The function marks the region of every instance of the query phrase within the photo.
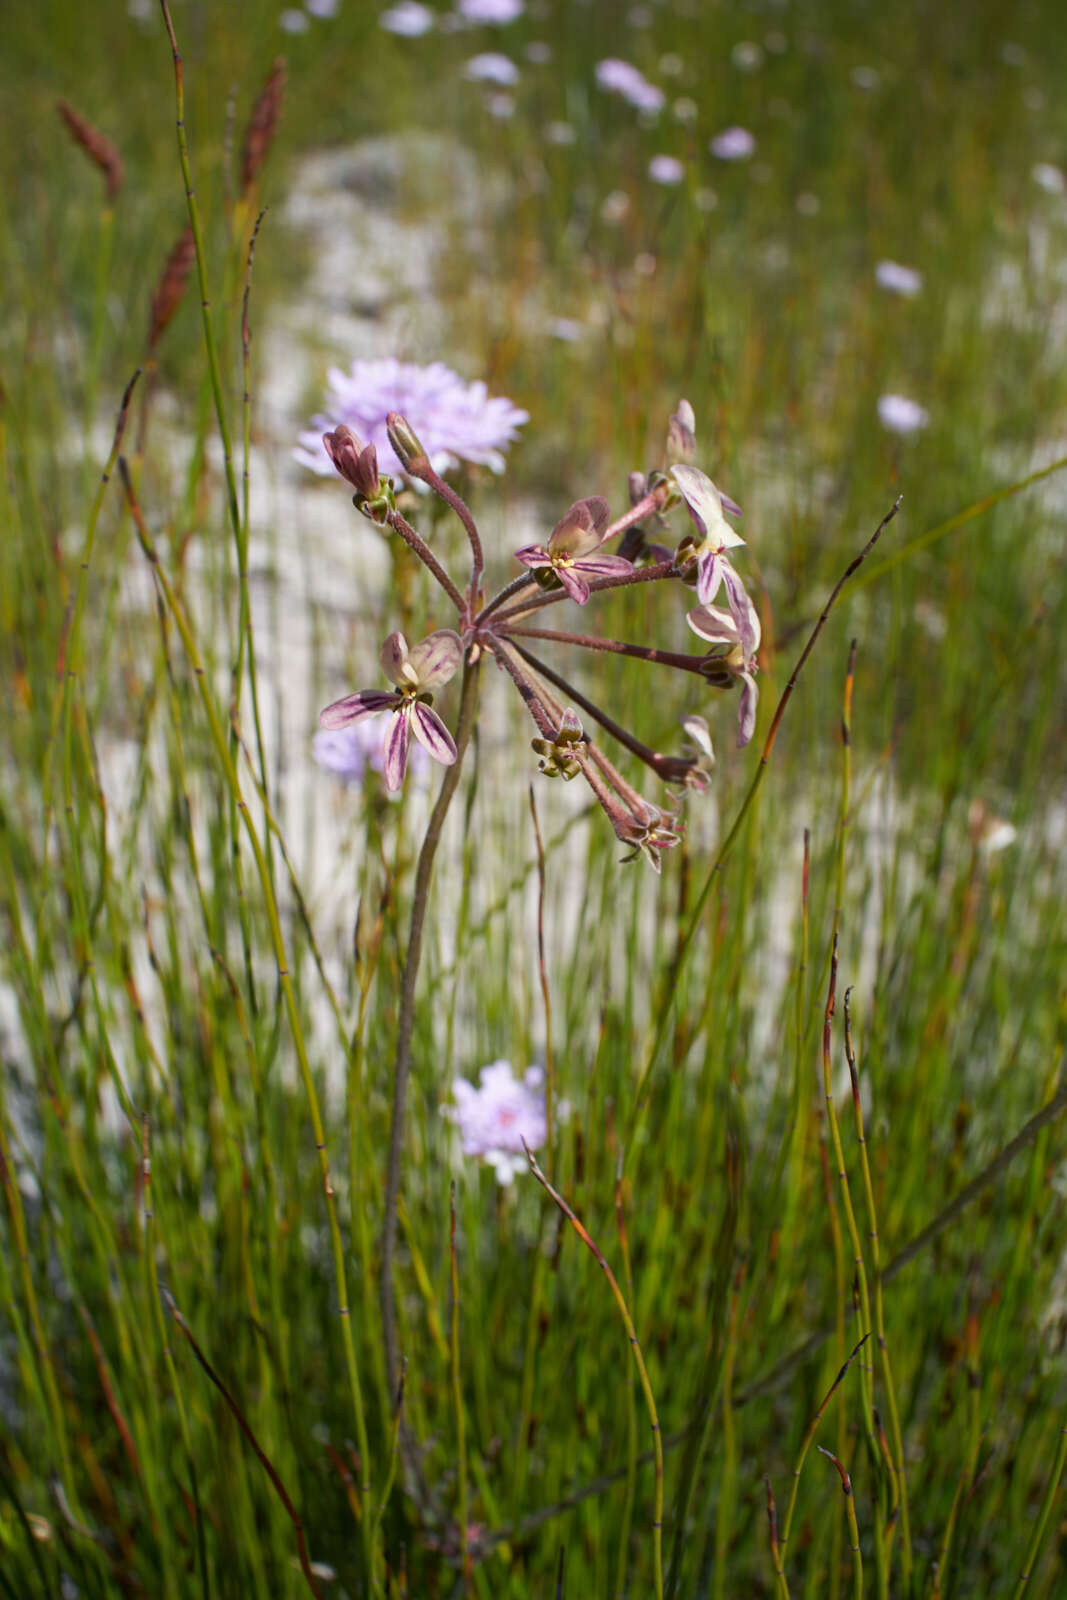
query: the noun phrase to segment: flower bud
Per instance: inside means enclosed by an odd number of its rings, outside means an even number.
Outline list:
[[[428,463],[428,457],[413,429],[406,419],[399,412],[391,412],[387,417],[387,434],[391,445],[405,471],[413,471]]]
[[[688,462],[696,452],[695,430],[695,416],[692,407],[688,401],[683,399],[679,401],[677,411],[670,417],[667,439],[666,451],[667,459],[670,463]]]
[[[373,444],[364,445],[352,429],[345,424],[340,424],[335,431],[323,434],[323,445],[340,475],[356,489],[358,495],[367,500],[375,500],[379,493],[379,477],[376,450]]]

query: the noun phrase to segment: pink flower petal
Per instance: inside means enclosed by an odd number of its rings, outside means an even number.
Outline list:
[[[551,558],[546,548],[542,545],[529,545],[514,552],[516,559],[526,566],[533,568],[539,568],[551,565]]]
[[[737,749],[744,748],[750,741],[755,730],[758,689],[754,678],[747,671],[741,674],[741,690],[738,714],[738,724]]]
[[[463,645],[459,634],[450,629],[439,629],[410,649],[408,656],[408,665],[414,672],[420,690],[429,690],[445,684],[453,677],[463,658]]]
[[[412,728],[418,740],[433,758],[444,765],[451,765],[457,760],[457,751],[453,738],[437,713],[424,703],[416,701],[411,703],[409,715]]]
[[[406,674],[404,669],[407,663],[409,654],[407,644],[403,634],[398,631],[390,634],[381,647],[379,657],[381,665],[387,677],[396,685],[404,685],[411,681],[410,675]]]
[[[319,722],[322,728],[335,730],[343,728],[362,717],[375,714],[395,706],[398,698],[395,693],[376,690],[362,690],[331,704],[320,713]]]
[[[623,557],[610,554],[584,556],[575,562],[575,568],[585,575],[608,577],[623,575],[632,571],[632,564]]]
[[[754,605],[740,579],[727,560],[723,559],[722,577],[726,588],[731,615],[736,623],[746,668],[750,665],[752,658],[760,643],[761,632],[759,618]]]
[[[724,559],[716,552],[705,552],[698,561],[697,580],[697,593],[702,605],[707,605],[714,600],[722,584],[723,577]]]
[[[579,574],[571,568],[561,566],[555,570],[568,596],[581,605],[586,604],[590,596],[589,586]]]
[[[406,770],[410,737],[409,704],[398,707],[391,721],[385,748],[384,772],[386,787],[390,792],[397,792],[402,786]]]

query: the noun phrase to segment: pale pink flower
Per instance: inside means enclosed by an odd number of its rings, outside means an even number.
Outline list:
[[[434,28],[435,14],[418,0],[400,0],[397,4],[381,14],[379,24],[383,29],[401,37],[420,37]]]
[[[463,659],[463,644],[458,634],[449,629],[438,630],[410,649],[401,633],[393,632],[381,647],[380,660],[387,677],[396,685],[395,691],[361,690],[335,702],[320,713],[320,727],[332,731],[341,730],[360,719],[390,710],[391,714],[383,748],[383,765],[386,787],[392,793],[401,788],[407,767],[412,732],[433,759],[447,766],[457,761],[457,748],[445,724],[432,708],[433,690],[450,681]]]
[[[880,396],[877,405],[879,419],[884,427],[889,431],[905,435],[921,431],[929,423],[929,413],[922,405],[906,396],[891,393]]]
[[[464,68],[464,75],[469,81],[491,83],[504,86],[511,86],[518,82],[520,74],[518,68],[512,60],[504,54],[495,52],[486,52],[477,55],[468,60]]]
[[[631,563],[621,556],[597,553],[601,540],[601,533],[609,519],[609,506],[601,497],[591,497],[575,503],[558,522],[546,545],[526,546],[515,552],[518,560],[535,571],[541,581],[556,579],[572,599],[584,606],[591,593],[587,578],[616,575],[631,572]]]
[[[454,1105],[445,1107],[445,1115],[458,1126],[464,1155],[479,1157],[492,1165],[500,1185],[508,1185],[527,1165],[522,1143],[534,1151],[545,1143],[547,1128],[543,1093],[538,1092],[543,1079],[541,1068],[531,1066],[521,1080],[515,1078],[509,1061],[499,1060],[481,1069],[478,1088],[464,1078],[457,1078],[453,1085]]]

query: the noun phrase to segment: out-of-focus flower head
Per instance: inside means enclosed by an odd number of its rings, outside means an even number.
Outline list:
[[[884,428],[891,432],[906,435],[921,431],[929,423],[929,413],[922,405],[906,396],[890,393],[880,397],[877,406],[879,418]]]
[[[457,12],[464,20],[472,24],[506,25],[518,19],[525,9],[524,0],[458,0]]]
[[[651,158],[648,168],[648,175],[652,181],[663,186],[675,186],[683,181],[685,174],[684,164],[679,158],[665,154],[657,154]]]
[[[399,2],[381,14],[379,24],[384,30],[402,37],[419,37],[432,30],[435,24],[435,17],[432,11],[418,0],[399,0]]]
[[[442,474],[465,462],[483,465],[498,473],[505,467],[503,453],[530,416],[503,397],[490,397],[484,382],[467,383],[441,361],[425,367],[391,358],[355,361],[347,372],[332,367],[329,372],[328,410],[314,418],[312,428],[299,434],[299,448],[293,453],[298,461],[320,475],[329,476],[334,469],[320,436],[345,424],[362,440],[376,447],[378,463],[386,473],[402,474],[403,468],[388,439],[386,420],[390,413],[399,412],[410,422],[435,470]]]
[[[458,1126],[464,1155],[479,1157],[491,1165],[500,1184],[507,1185],[527,1166],[522,1143],[534,1151],[545,1143],[547,1131],[543,1093],[538,1092],[543,1079],[541,1068],[531,1066],[521,1079],[516,1079],[509,1061],[499,1060],[481,1069],[478,1087],[462,1077],[453,1083],[454,1105],[445,1108],[445,1114]]]
[[[659,113],[665,102],[665,96],[662,90],[648,82],[640,71],[632,64],[618,58],[606,58],[597,64],[595,75],[598,86],[605,91],[618,94],[638,110],[650,113]]]
[[[517,83],[520,75],[518,67],[508,56],[497,52],[486,52],[477,55],[468,60],[464,68],[464,77],[471,81],[491,83],[506,86],[511,86]]]
[[[923,283],[922,275],[914,268],[889,260],[881,260],[875,266],[875,280],[880,287],[905,297],[914,297],[920,293]]]
[[[722,161],[741,161],[750,159],[755,152],[756,144],[754,136],[745,128],[734,125],[723,130],[710,141],[709,148],[712,154]]]
[[[383,777],[385,765],[385,743],[379,718],[369,716],[340,729],[319,729],[312,739],[312,755],[318,764],[350,785],[362,785],[369,770]],[[417,743],[410,748],[408,766],[412,779],[418,784],[429,778],[430,757],[421,744]]]

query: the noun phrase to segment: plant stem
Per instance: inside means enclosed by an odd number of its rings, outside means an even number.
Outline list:
[[[381,1304],[388,1384],[395,1394],[400,1380],[393,1273],[396,1246],[397,1212],[404,1141],[407,1085],[410,1073],[416,987],[433,865],[449,807],[458,785],[465,753],[474,726],[479,678],[478,663],[465,663],[456,740],[457,758],[446,770],[418,857],[402,983],[394,1073],[392,1118],[386,1177],[382,1247]]]

